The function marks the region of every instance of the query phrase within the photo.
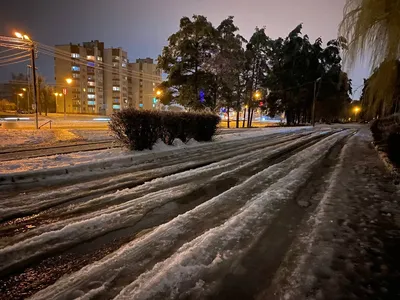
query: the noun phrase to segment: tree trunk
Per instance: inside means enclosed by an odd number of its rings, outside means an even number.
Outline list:
[[[239,109],[238,111],[237,109],[236,120],[236,128],[239,128],[240,112]]]
[[[227,127],[230,128],[230,108],[228,104],[227,111]]]
[[[251,109],[250,122],[249,121],[250,124],[250,128],[252,125],[254,111],[254,108]]]
[[[246,107],[244,110],[243,118],[243,122],[242,127],[244,128],[245,127],[246,113]]]

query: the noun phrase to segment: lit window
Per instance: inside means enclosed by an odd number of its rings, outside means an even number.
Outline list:
[[[153,86],[155,86],[155,83],[153,81]]]
[[[78,66],[72,66],[72,71],[79,72],[80,71],[80,67]]]
[[[95,99],[95,95],[93,94],[88,94],[87,98],[88,96],[88,99]]]
[[[153,104],[153,108],[155,108],[155,106],[157,105]]]
[[[143,103],[140,103],[139,106],[141,108],[143,108]]]
[[[95,57],[90,55],[88,55],[87,58],[87,60],[95,60]]]
[[[77,53],[71,53],[71,57],[74,58],[78,58],[81,56]]]
[[[116,86],[113,86],[113,91],[120,91],[120,87]]]
[[[118,56],[114,56],[114,60],[119,60],[121,58]]]
[[[122,67],[126,67],[128,65],[126,63],[122,63]]]
[[[80,74],[74,73],[72,75],[73,78],[79,78],[80,76]]]
[[[113,109],[115,109],[119,110],[120,109],[120,105],[119,104],[115,104],[111,107],[113,107]]]
[[[95,106],[95,101],[87,101],[87,104],[90,106]]]
[[[119,103],[119,99],[113,99],[113,103],[117,103],[118,104]]]
[[[113,67],[117,67],[118,65],[119,64],[114,62],[113,65]]]
[[[95,88],[88,88],[88,93],[94,93],[95,92]]]
[[[157,103],[157,98],[153,98],[153,103]]]
[[[90,67],[95,67],[95,63],[93,62],[89,62],[86,64]]]
[[[98,56],[97,59],[98,61],[102,61],[103,60],[102,57]]]
[[[93,82],[89,81],[88,84],[88,86],[95,86],[95,82]]]

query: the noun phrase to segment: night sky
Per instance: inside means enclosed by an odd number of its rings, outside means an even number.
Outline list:
[[[79,43],[96,39],[105,42],[106,47],[121,47],[128,52],[128,57],[132,62],[137,58],[151,57],[157,58],[170,35],[178,30],[180,17],[196,14],[203,14],[216,26],[225,18],[230,15],[234,15],[236,24],[240,29],[240,33],[248,40],[256,27],[266,26],[266,32],[271,37],[286,36],[288,32],[299,24],[303,23],[303,33],[307,33],[312,41],[321,35],[324,42],[337,37],[338,25],[341,20],[345,0],[224,0],[62,0],[1,0],[2,6],[0,13],[0,35],[11,36],[15,30],[26,32],[31,38],[47,45],[65,44],[70,42]],[[39,72],[45,76],[49,82],[54,82],[53,65],[53,60],[47,56],[40,55],[38,60]],[[359,63],[350,73],[354,90],[361,85],[364,77],[368,76],[369,70],[367,65]],[[0,67],[0,82],[8,81],[11,72],[24,72],[26,64],[22,64],[9,67]],[[353,97],[357,100],[360,90]]]

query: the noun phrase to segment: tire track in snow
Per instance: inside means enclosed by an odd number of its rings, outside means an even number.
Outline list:
[[[124,172],[129,172],[128,175],[113,176],[111,179],[104,179],[90,183],[81,184],[73,187],[68,187],[59,191],[51,191],[48,193],[29,194],[15,197],[2,201],[0,208],[0,220],[6,220],[14,217],[31,215],[54,206],[80,199],[86,199],[89,197],[139,185],[156,178],[169,175],[216,162],[223,159],[251,151],[255,148],[260,148],[270,146],[281,143],[290,139],[294,139],[298,138],[299,134],[290,133],[286,135],[281,134],[273,141],[269,141],[274,135],[261,136],[254,139],[250,139],[243,148],[243,141],[235,141],[223,143],[214,149],[211,146],[209,152],[204,152],[197,149],[192,156],[188,155],[187,157],[178,156],[170,159],[147,161],[126,169]],[[169,170],[168,167],[174,166],[174,164],[184,163],[188,164],[176,169]],[[153,171],[160,169],[160,165],[165,168],[163,172]],[[306,135],[311,134],[311,131],[303,134]],[[196,161],[198,159],[203,161]]]
[[[240,173],[242,167],[239,167],[208,179],[201,183],[181,185],[179,187],[180,194],[169,196],[169,192],[172,188],[156,191],[133,200],[127,202],[85,215],[43,226],[5,241],[9,244],[15,243],[0,250],[0,270],[4,271],[21,263],[42,255],[46,253],[50,253],[109,232],[123,228],[135,222],[150,211],[165,204],[170,201],[183,196],[189,194],[213,181],[226,176],[230,173]],[[294,142],[288,142],[284,148],[279,146],[264,154],[265,156],[279,154],[287,149],[318,138],[319,134],[304,138],[303,142],[297,140]],[[251,167],[260,163],[261,159],[259,159],[246,164]],[[98,224],[103,224],[100,230]],[[76,233],[78,227],[79,229],[79,234]],[[166,182],[170,181],[167,177]],[[192,172],[198,172],[198,170]]]
[[[151,233],[124,246],[95,264],[87,266],[69,277],[61,279],[57,284],[38,293],[35,298],[40,299],[60,299],[71,296],[69,293],[78,290],[83,294],[95,288],[101,288],[90,284],[95,279],[99,282],[109,282],[112,286],[112,292],[115,293],[131,282],[144,271],[159,261],[168,257],[186,241],[190,241],[203,233],[208,229],[220,225],[229,218],[252,197],[263,191],[265,187],[286,175],[303,163],[304,158],[298,154],[281,163],[271,166],[267,169],[253,176],[245,182],[234,187],[218,196],[175,218],[171,221],[158,227]],[[316,144],[323,144],[343,133],[339,133]],[[312,146],[299,153],[307,153],[316,146]]]

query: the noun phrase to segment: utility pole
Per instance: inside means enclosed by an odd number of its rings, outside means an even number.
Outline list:
[[[34,93],[35,111],[35,124],[36,129],[39,129],[38,114],[38,104],[39,92],[37,86],[36,79],[36,75],[35,56],[35,49],[33,41],[31,44],[31,55],[32,71],[33,77],[32,75],[33,81]]]
[[[31,109],[30,104],[30,95],[31,89],[30,82],[29,69],[29,65],[27,65],[26,73],[27,77],[28,88],[27,95],[28,109],[28,113],[29,113]]]
[[[315,109],[316,105],[317,91],[317,84],[321,79],[321,77],[319,77],[316,81],[315,79],[314,86],[314,94],[312,108],[312,126],[315,127]]]

